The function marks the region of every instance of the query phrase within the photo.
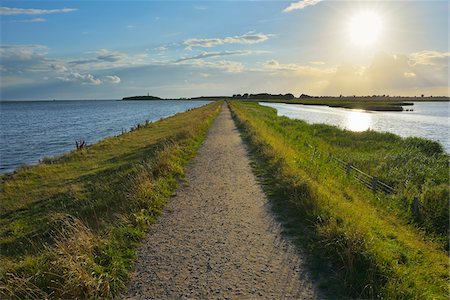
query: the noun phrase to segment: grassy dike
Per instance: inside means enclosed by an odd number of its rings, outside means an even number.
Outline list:
[[[184,173],[184,167],[194,156],[219,110],[221,102],[214,103],[161,120],[120,136],[108,138],[80,151],[74,151],[58,158],[48,159],[36,166],[22,169],[11,174],[0,177],[0,244],[1,248],[0,269],[0,298],[110,298],[125,287],[128,271],[134,262],[136,246],[150,224],[156,220]]]
[[[284,229],[299,241],[299,245],[309,254],[311,268],[316,271],[316,275],[322,278],[321,285],[331,298],[432,299],[447,299],[449,290],[448,255],[442,245],[400,216],[394,210],[391,214],[388,207],[376,204],[385,200],[358,186],[344,175],[340,175],[332,165],[314,159],[304,145],[304,141],[331,150],[341,149],[342,153],[351,151],[340,147],[348,142],[351,147],[357,148],[357,138],[351,136],[346,139],[342,136],[352,134],[341,130],[341,136],[329,126],[309,125],[301,121],[276,116],[276,111],[268,107],[263,107],[255,103],[230,101],[230,106],[234,117],[244,137],[249,144],[256,171],[262,180],[264,188],[272,201],[272,206],[284,224]],[[381,151],[376,147],[371,146],[373,152]],[[364,141],[368,137],[360,136],[360,140]],[[376,136],[381,141],[383,136]],[[412,145],[418,141],[411,140]]]

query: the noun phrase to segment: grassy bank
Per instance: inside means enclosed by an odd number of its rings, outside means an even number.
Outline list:
[[[258,99],[250,100],[248,101],[270,102],[292,104],[315,105],[320,105],[324,106],[373,111],[393,111],[414,110],[414,102],[449,102],[449,97],[383,97],[379,96],[375,97],[369,97],[320,97],[298,98],[286,100],[278,99]]]
[[[413,103],[410,102],[398,101],[378,100],[352,99],[329,98],[325,99],[295,99],[286,101],[280,100],[264,100],[260,102],[273,102],[291,104],[316,105],[334,107],[339,107],[343,108],[364,110],[375,111],[404,111],[404,106],[409,107],[405,109],[413,109]]]
[[[417,191],[426,202],[429,198],[442,214],[448,213],[448,182],[448,156],[442,153],[440,145],[419,139],[404,140],[394,135],[378,134],[374,132],[354,133],[323,125],[309,125],[301,121],[276,116],[276,110],[258,104],[232,101],[231,106],[234,115],[254,157],[256,170],[263,180],[266,192],[271,196],[273,206],[284,223],[284,229],[298,239],[311,258],[311,266],[317,269],[317,274],[322,277],[322,285],[331,297],[385,298],[390,299],[446,299],[448,295],[448,256],[440,241],[419,229],[424,224],[411,224],[406,215],[402,216],[395,203],[402,197],[407,198],[407,188],[402,189],[400,184],[406,177],[414,180]],[[399,191],[392,199],[364,189],[324,160],[312,158],[311,152],[305,145],[305,141],[327,151],[361,163],[360,169],[370,172],[377,172],[376,166],[383,162],[390,165],[392,172],[384,176],[398,183]],[[438,237],[448,234],[448,225],[444,225],[444,234],[437,230],[435,225],[429,225]],[[440,224],[444,220],[440,215],[436,223]],[[385,160],[386,154],[392,155],[389,160]],[[417,160],[410,161],[421,153]],[[408,182],[404,185],[411,187]]]
[[[26,168],[1,177],[0,188],[1,193],[0,204],[0,244],[1,248],[0,271],[0,296],[16,298],[110,298],[126,286],[127,273],[135,258],[135,249],[139,240],[143,237],[146,229],[158,216],[183,175],[185,165],[194,156],[210,125],[218,112],[220,101],[153,123],[121,136],[109,138],[79,151],[74,151],[59,158],[49,159],[34,167]]]

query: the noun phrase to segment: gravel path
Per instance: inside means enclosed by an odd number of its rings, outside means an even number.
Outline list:
[[[291,244],[282,237],[279,226],[271,215],[267,199],[252,172],[249,159],[245,147],[233,122],[228,108],[225,104],[208,133],[207,137],[193,162],[188,168],[186,175],[186,182],[177,190],[177,194],[169,202],[163,214],[151,228],[143,244],[138,251],[138,260],[131,278],[128,291],[122,297],[129,299],[243,299],[280,299],[284,298],[305,299],[317,298],[316,293],[302,265],[302,258]]]

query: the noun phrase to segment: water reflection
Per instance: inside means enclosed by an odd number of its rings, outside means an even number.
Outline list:
[[[363,111],[347,111],[345,114],[345,128],[352,131],[365,131],[369,129],[371,124],[371,114]]]

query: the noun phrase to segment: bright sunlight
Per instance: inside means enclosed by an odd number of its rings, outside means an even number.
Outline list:
[[[348,26],[350,37],[353,43],[359,46],[367,46],[375,43],[378,39],[382,29],[382,24],[381,19],[377,13],[370,11],[361,12],[353,16],[350,20]]]

